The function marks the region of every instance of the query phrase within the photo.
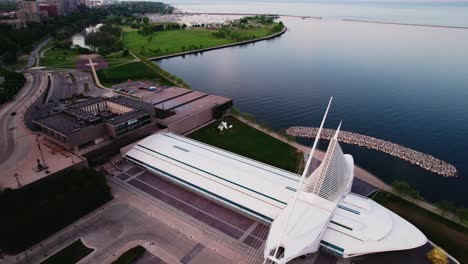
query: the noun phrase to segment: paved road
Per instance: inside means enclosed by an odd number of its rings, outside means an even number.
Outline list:
[[[21,119],[21,112],[25,106],[30,104],[33,97],[37,92],[45,90],[45,83],[47,76],[44,72],[32,70],[27,71],[27,69],[38,65],[39,51],[53,39],[49,37],[40,44],[29,54],[28,61],[25,67],[22,69],[25,74],[26,82],[24,86],[16,96],[11,101],[0,108],[0,164],[6,161],[11,155],[14,152],[15,146],[14,138],[15,130],[9,130],[9,126],[14,125],[17,127],[23,123]],[[16,112],[16,117],[10,114]]]
[[[9,127],[13,125],[17,128],[23,124],[21,117],[27,105],[31,104],[32,101],[40,92],[45,90],[47,82],[47,74],[39,71],[30,71],[25,74],[26,78],[26,83],[22,90],[16,95],[14,99],[5,105],[0,110],[0,164],[7,160],[15,150],[15,145],[14,134],[18,131],[14,130],[10,130]],[[10,114],[14,112],[18,113],[14,117]]]
[[[35,67],[39,66],[39,60],[38,60],[40,57],[40,50],[52,40],[52,38],[48,38],[40,44],[29,54],[28,61],[24,69],[23,67],[23,70],[25,70],[28,68]]]

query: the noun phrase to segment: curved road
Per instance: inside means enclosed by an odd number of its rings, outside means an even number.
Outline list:
[[[14,134],[16,129],[21,129],[23,122],[21,119],[26,107],[30,105],[40,92],[44,91],[47,78],[47,74],[39,71],[30,71],[25,73],[26,81],[24,86],[14,98],[13,100],[3,106],[0,110],[0,164],[8,160],[15,149],[15,145]],[[14,126],[15,130],[10,130],[8,126]],[[16,115],[12,116],[15,111]]]
[[[10,158],[15,149],[15,144],[14,135],[17,129],[21,129],[24,125],[21,119],[25,110],[40,93],[45,90],[47,75],[45,72],[36,70],[28,70],[28,68],[37,66],[39,62],[39,53],[42,48],[50,42],[52,38],[48,38],[41,43],[29,54],[28,61],[23,71],[25,75],[26,81],[23,87],[11,101],[3,105],[0,109],[0,165]],[[14,126],[15,130],[10,130],[9,126]],[[14,116],[10,115],[14,112],[18,113]]]

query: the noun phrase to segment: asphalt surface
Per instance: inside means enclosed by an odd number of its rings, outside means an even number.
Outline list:
[[[0,108],[0,164],[6,161],[14,151],[15,147],[15,142],[14,138],[15,130],[10,130],[9,126],[18,126],[22,124],[21,116],[21,112],[25,111],[24,107],[32,102],[32,96],[39,90],[44,91],[44,82],[47,77],[45,72],[33,70],[28,70],[29,68],[37,66],[40,50],[52,40],[52,38],[48,38],[40,44],[29,54],[26,66],[22,69],[26,78],[25,84],[18,94],[9,102]],[[14,112],[18,113],[14,116],[10,115]]]
[[[29,54],[28,61],[24,69],[23,67],[23,70],[25,70],[29,68],[38,66],[38,59],[40,55],[40,50],[52,40],[52,38],[49,38],[45,40],[40,44]]]
[[[32,103],[33,95],[37,93],[40,90],[44,91],[47,79],[47,75],[45,73],[38,71],[30,71],[24,75],[26,76],[26,84],[15,97],[15,98],[0,109],[0,164],[6,161],[11,156],[15,149],[15,140],[14,138],[15,130],[10,130],[8,126],[15,126],[15,129],[22,124],[21,116],[24,111],[26,106]],[[12,115],[10,115],[16,111],[16,115],[12,116]]]

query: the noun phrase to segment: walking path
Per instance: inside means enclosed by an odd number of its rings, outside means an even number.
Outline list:
[[[92,73],[95,80],[97,86],[104,89],[108,89],[108,88],[102,85],[97,75],[94,65],[94,63],[91,58],[88,58],[90,67],[91,67]]]

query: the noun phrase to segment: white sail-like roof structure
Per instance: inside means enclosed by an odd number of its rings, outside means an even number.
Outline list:
[[[311,153],[304,174],[301,176],[185,137],[170,133],[159,133],[148,137],[134,145],[123,157],[186,188],[197,192],[254,218],[271,223],[271,227],[265,246],[265,259],[277,263],[285,263],[299,256],[315,252],[320,247],[345,258],[366,254],[387,251],[411,249],[424,245],[427,241],[426,237],[410,223],[370,199],[350,192],[354,174],[354,162],[352,156],[343,154],[337,139],[338,132],[331,141],[322,163],[314,170],[310,167]]]
[[[324,159],[320,166],[307,177],[296,201],[292,197],[284,210],[279,213],[272,223],[265,247],[265,258],[276,263],[285,263],[299,256],[316,252],[319,246],[328,250],[335,254],[346,258],[365,254],[388,251],[411,249],[424,245],[427,241],[426,237],[414,226],[397,215],[368,198],[350,192],[354,173],[354,164],[352,156],[344,155],[337,140],[338,131],[330,143]]]

